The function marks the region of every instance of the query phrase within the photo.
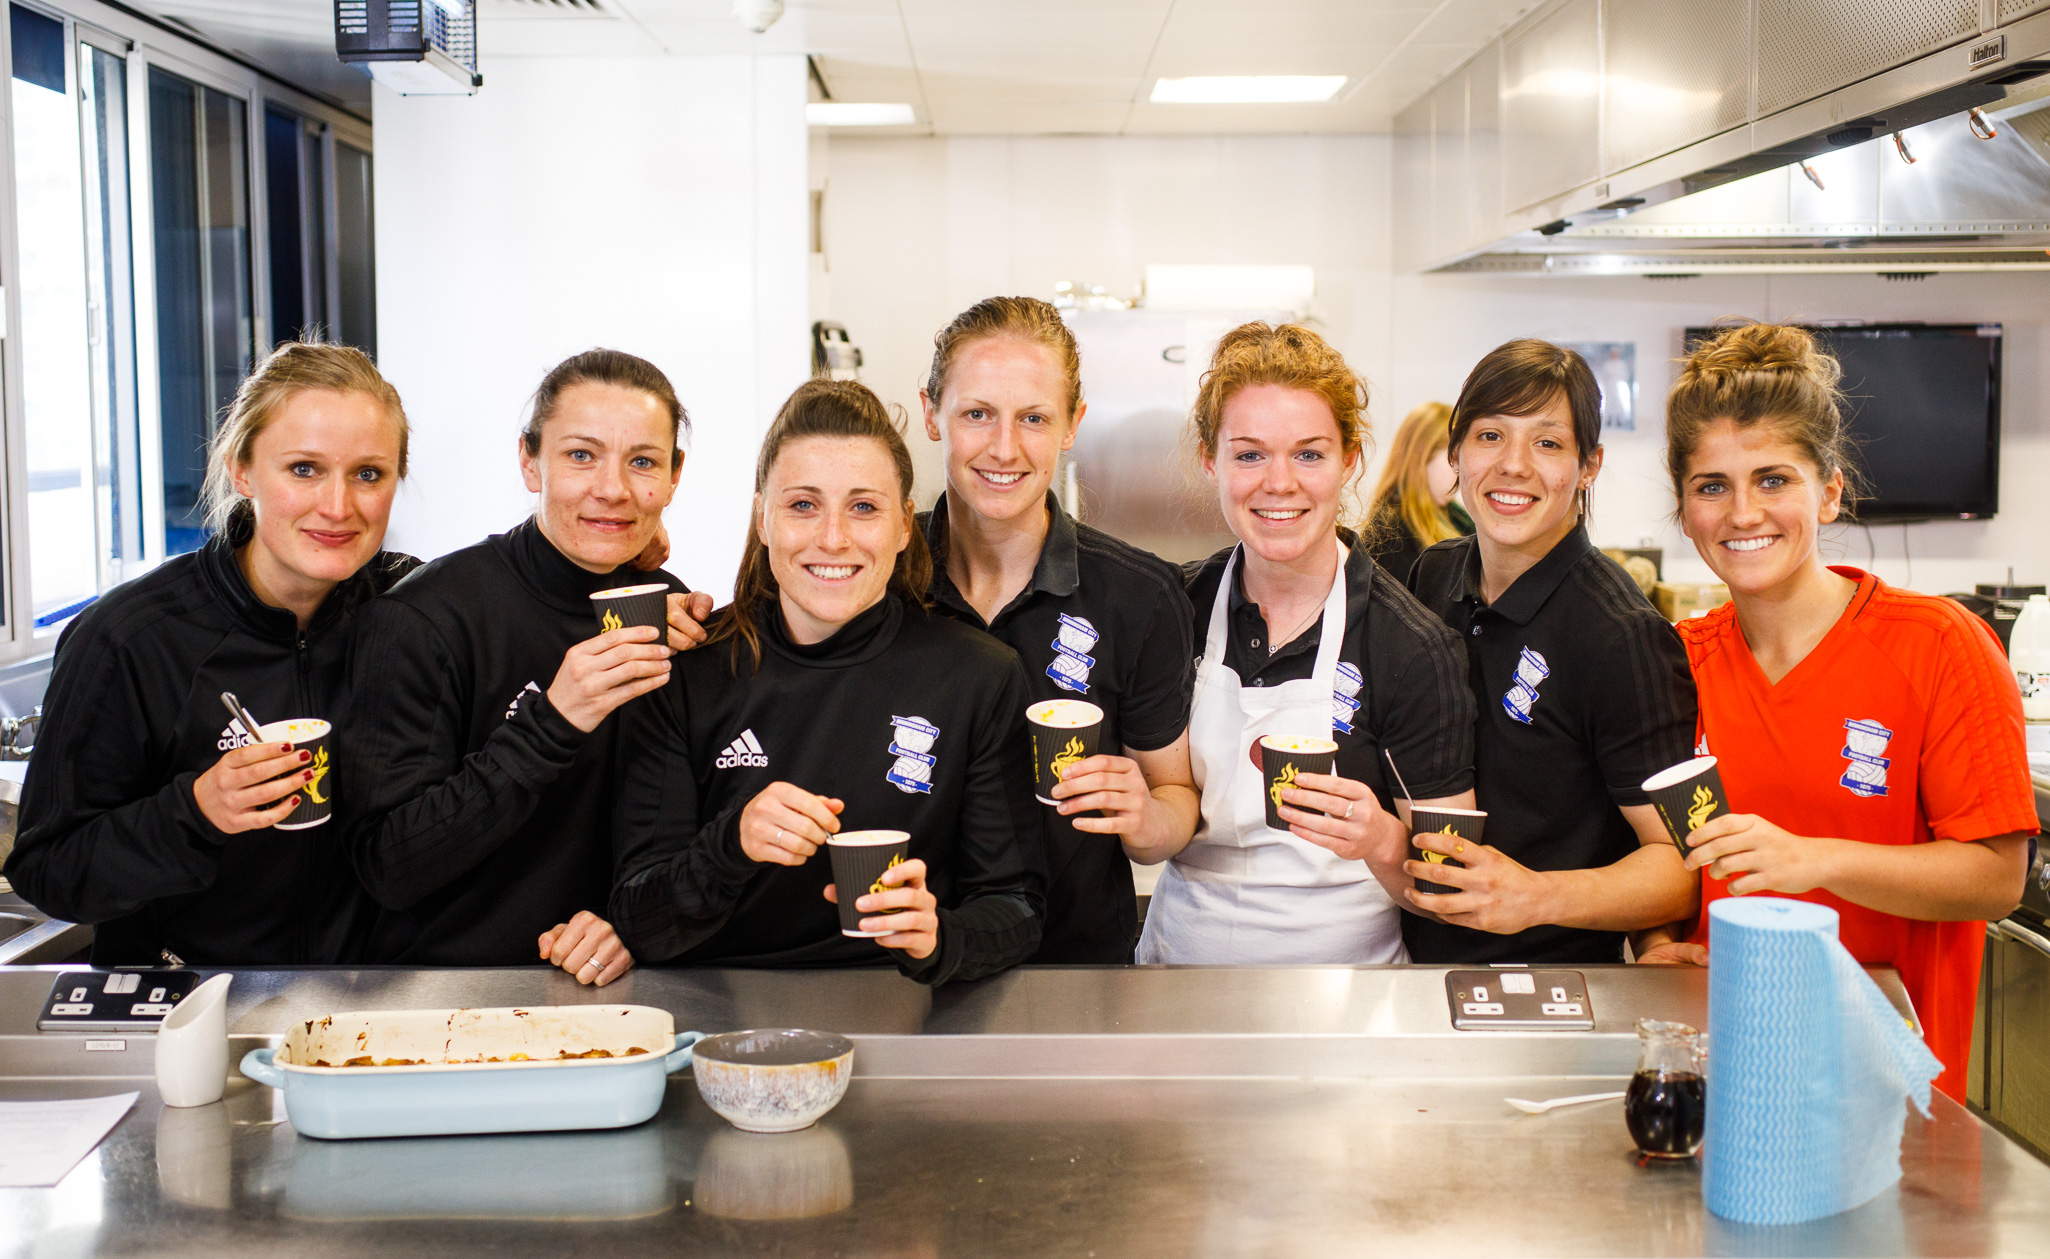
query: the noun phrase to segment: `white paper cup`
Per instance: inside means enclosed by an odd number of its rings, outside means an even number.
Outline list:
[[[200,1107],[219,1101],[224,1093],[229,1057],[225,1013],[226,999],[232,976],[224,973],[205,981],[175,1006],[162,1022],[156,1041],[155,1074],[162,1101],[172,1107]]]

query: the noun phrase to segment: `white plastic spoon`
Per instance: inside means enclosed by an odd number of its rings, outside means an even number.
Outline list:
[[[1541,1114],[1556,1108],[1587,1103],[1620,1099],[1626,1096],[1624,1092],[1606,1092],[1545,1100],[1540,1102],[1516,1098],[1504,1098],[1509,1104],[1526,1113]]]

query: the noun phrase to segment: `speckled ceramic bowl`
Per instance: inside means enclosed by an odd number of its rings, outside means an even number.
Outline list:
[[[852,1074],[853,1043],[844,1036],[800,1029],[754,1029],[706,1037],[694,1046],[693,1072],[700,1095],[713,1110],[743,1131],[769,1133],[806,1129],[837,1105],[847,1090]]]

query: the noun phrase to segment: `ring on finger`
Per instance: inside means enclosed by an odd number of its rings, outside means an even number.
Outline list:
[[[591,957],[583,966],[580,970],[596,967],[602,969],[604,964],[597,957]]]
[[[783,828],[777,828],[773,842],[779,846],[784,833]]]
[[[1353,811],[1357,801],[1350,801],[1348,805],[1347,809],[1341,820],[1349,821],[1353,815]]]

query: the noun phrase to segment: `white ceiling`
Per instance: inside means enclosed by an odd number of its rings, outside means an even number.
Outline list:
[[[1386,130],[1394,113],[1454,69],[1537,2],[1530,0],[791,0],[784,18],[763,36],[746,31],[733,17],[731,0],[478,0],[481,56],[811,53],[835,100],[909,102],[917,108],[919,123],[878,133],[940,134],[1362,132]],[[332,59],[332,0],[140,0],[140,7],[185,25],[287,78],[359,108],[368,108],[367,80]],[[1322,104],[1210,106],[1150,104],[1146,98],[1157,77],[1224,74],[1345,74],[1352,80],[1335,101]]]

